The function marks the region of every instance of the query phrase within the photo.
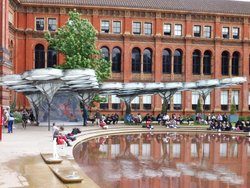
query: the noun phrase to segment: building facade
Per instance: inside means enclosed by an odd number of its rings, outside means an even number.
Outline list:
[[[97,48],[101,50],[107,60],[112,60],[112,75],[109,81],[114,82],[188,82],[203,79],[219,79],[238,76],[245,76],[249,81],[250,43],[250,3],[246,2],[222,0],[218,1],[209,0],[198,2],[191,0],[170,1],[158,0],[153,1],[145,0],[105,2],[101,1],[75,1],[69,2],[65,0],[58,1],[34,0],[0,0],[1,4],[1,34],[0,38],[1,46],[0,58],[2,74],[19,73],[35,68],[52,67],[56,64],[63,64],[63,56],[50,47],[44,38],[44,33],[48,31],[55,32],[68,21],[68,11],[75,9],[82,14],[83,18],[89,20],[95,28],[97,33]],[[239,115],[249,115],[250,104],[249,83],[244,84],[224,89],[214,89],[207,98],[204,107],[207,113],[229,113],[231,103],[235,104]],[[172,98],[168,108],[171,113],[186,114],[191,114],[195,112],[196,107],[199,96],[196,91],[185,91],[176,93]],[[133,112],[150,113],[156,115],[161,111],[162,100],[158,94],[153,96],[140,96],[135,98],[131,104]],[[107,96],[107,103],[101,103],[98,107],[106,113],[114,113],[125,114],[125,105],[115,96]],[[13,99],[14,93],[10,94],[4,87],[1,93],[2,105],[7,104]],[[20,108],[28,106],[28,102],[23,95],[18,94],[16,107]]]

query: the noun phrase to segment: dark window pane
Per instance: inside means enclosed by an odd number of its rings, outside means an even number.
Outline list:
[[[199,75],[200,73],[200,60],[201,56],[200,58],[200,52],[199,51],[195,51],[193,54],[193,74],[195,75]]]
[[[38,68],[45,68],[45,55],[44,46],[40,44],[38,44],[37,46],[36,44],[35,51],[35,66],[36,70]]]
[[[152,71],[152,54],[151,50],[147,49],[144,50],[143,59],[143,72],[146,73],[151,73]]]
[[[163,50],[162,61],[163,73],[171,74],[169,73],[171,73],[171,56],[169,51],[167,50]]]
[[[100,109],[108,109],[108,103],[100,103]]]
[[[143,109],[146,110],[151,110],[151,104],[143,104]]]
[[[52,49],[53,48],[48,48],[47,59],[47,67],[55,67],[53,66],[57,65],[57,54],[56,50]]]
[[[222,75],[229,75],[229,56],[228,52],[223,52],[222,55],[221,63],[222,63],[221,71]]]
[[[137,73],[141,72],[141,57],[140,50],[138,48],[134,48],[132,51],[132,71],[133,73]]]
[[[114,48],[112,52],[112,72],[121,72],[121,50],[118,48]]]

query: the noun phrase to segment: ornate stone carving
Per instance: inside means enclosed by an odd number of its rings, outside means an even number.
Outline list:
[[[235,24],[235,22],[240,23],[244,23],[244,18],[242,17],[235,17],[221,16],[221,22],[226,22],[230,23],[234,22]]]
[[[162,13],[162,18],[177,19],[183,20],[186,19],[186,15],[185,14],[171,13]]]
[[[191,17],[192,21],[193,20],[205,21],[203,20],[207,21],[215,21],[216,18],[214,17],[216,16],[206,15],[193,14]]]
[[[154,12],[143,12],[135,11],[131,11],[130,13],[131,17],[142,18],[155,18],[156,17],[156,13]]]

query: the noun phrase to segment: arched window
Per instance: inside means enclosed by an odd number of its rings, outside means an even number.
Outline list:
[[[114,49],[113,47],[112,54],[112,72],[121,72],[121,52],[120,48],[116,47]]]
[[[136,48],[133,48],[132,51],[132,72],[135,73],[140,73],[141,69],[141,56],[140,49]]]
[[[211,75],[211,52],[209,51],[205,51],[203,59],[203,74],[206,75]]]
[[[193,52],[193,74],[195,75],[199,75],[200,73],[201,61],[200,63],[201,57],[200,51],[196,50]]]
[[[47,67],[55,67],[53,66],[57,65],[57,51],[54,49],[49,47],[48,49],[47,58]]]
[[[151,73],[152,71],[152,50],[147,48],[147,49],[144,50],[143,57],[143,72],[146,73]]]
[[[229,75],[229,53],[226,51],[225,50],[222,54],[221,61],[221,74],[224,75]]]
[[[234,52],[232,58],[232,75],[236,76],[239,75],[239,59],[240,55],[239,52]]]
[[[164,49],[162,55],[162,72],[168,74],[172,73],[171,72],[171,51],[167,49]]]
[[[181,74],[182,72],[182,52],[179,50],[175,50],[174,55],[174,74]]]
[[[110,56],[109,49],[106,47],[102,47],[101,49],[101,53],[106,61],[110,61]]]
[[[41,44],[37,44],[35,47],[35,66],[36,70],[38,68],[45,68],[45,55],[44,46]]]

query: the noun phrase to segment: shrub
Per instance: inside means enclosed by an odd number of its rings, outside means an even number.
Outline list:
[[[13,113],[14,117],[14,123],[21,123],[22,121],[22,114],[20,112],[16,111]]]

